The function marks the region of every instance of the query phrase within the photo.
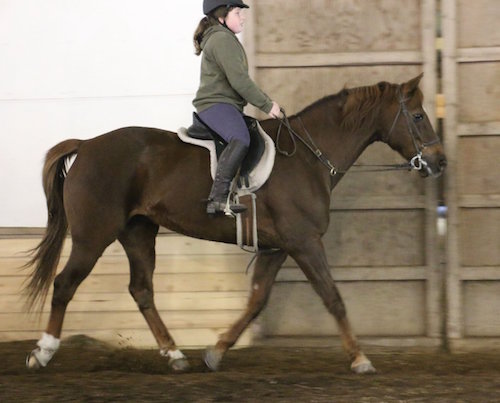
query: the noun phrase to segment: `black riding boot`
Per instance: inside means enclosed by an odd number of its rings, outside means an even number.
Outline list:
[[[207,208],[207,214],[213,214],[223,212],[225,210],[231,183],[243,160],[249,148],[238,140],[231,140],[219,157],[218,164],[215,177],[209,197]],[[239,213],[246,210],[246,206],[241,204],[236,204],[230,203],[229,207],[233,213]]]

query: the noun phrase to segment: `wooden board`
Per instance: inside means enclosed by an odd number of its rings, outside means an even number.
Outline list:
[[[286,0],[260,0],[254,3],[255,15],[255,25],[259,28],[256,32],[256,49],[258,53],[310,53],[333,52],[359,52],[369,49],[374,51],[420,49],[421,43],[419,20],[421,6],[418,0],[352,1],[335,1],[309,0],[294,1]]]
[[[234,245],[220,243],[185,237],[177,234],[166,234],[157,236],[156,245],[156,251],[157,255],[173,255],[177,256],[184,255],[206,255],[210,256],[217,255],[227,255],[236,254],[242,256],[251,256]],[[40,241],[40,236],[35,236],[31,237],[26,237],[4,238],[0,239],[0,257],[14,257],[23,258],[25,252],[37,246]],[[116,255],[123,256],[124,252],[122,247],[117,240],[104,251],[104,256],[111,255]],[[62,257],[69,256],[71,248],[71,239],[68,237],[64,245],[62,252]]]
[[[200,347],[215,343],[219,334],[226,330],[242,313],[246,306],[250,278],[244,271],[252,256],[233,246],[192,239],[173,234],[162,234],[157,239],[157,266],[154,277],[155,295],[156,304],[162,317],[181,347]],[[116,241],[105,252],[90,275],[79,288],[68,308],[62,336],[82,333],[116,345],[140,347],[155,347],[155,342],[143,318],[128,291],[128,262],[121,246]],[[28,259],[20,252],[35,247],[40,240],[39,236],[0,239],[0,341],[24,338],[38,338],[46,325],[50,304],[50,294],[40,316],[26,314],[23,297],[20,292],[28,272],[19,269]],[[58,271],[65,266],[71,246],[71,239],[67,238]],[[246,332],[238,342],[238,346],[248,345],[251,341],[250,332]]]
[[[494,45],[500,45],[500,31],[492,28],[497,26],[500,15],[500,9],[497,0],[477,0],[473,2],[466,0],[458,0],[456,5],[457,11],[458,31],[457,29],[458,37],[457,42],[459,48],[486,47]]]
[[[498,158],[498,151],[500,148],[500,136],[481,136],[479,132],[478,135],[465,137],[461,138],[458,147],[458,159],[463,162],[459,165],[457,175],[459,190],[460,194],[487,195],[495,196],[500,194],[500,181],[498,175],[500,171],[500,158]]]
[[[64,331],[62,341],[64,343],[65,338],[72,336],[79,335],[83,333],[88,336],[121,348],[148,348],[157,349],[156,343],[149,329],[120,329],[96,330],[91,332],[79,330],[75,331]],[[222,329],[172,329],[171,334],[179,348],[204,348],[209,345],[213,345],[217,342],[219,335],[223,332]],[[38,340],[41,334],[39,330],[31,331],[10,331],[0,332],[0,341],[34,340],[33,347],[36,347],[35,340]],[[245,347],[253,344],[253,337],[249,329],[242,334],[235,347]]]
[[[362,266],[392,266],[399,265],[418,266],[424,264],[424,212],[420,210],[402,210],[394,209],[387,210],[334,211],[331,215],[329,230],[324,238],[328,260],[332,266],[347,266],[351,267]]]
[[[460,263],[464,266],[495,266],[500,267],[500,208],[487,208],[483,209],[477,208],[471,209],[461,209],[459,219],[461,224],[459,230],[459,239]]]
[[[209,292],[201,291],[194,292],[155,292],[155,301],[157,309],[161,311],[188,311],[231,310],[242,311],[246,306],[248,295],[248,291],[228,291],[230,292],[218,291]],[[92,292],[84,293],[78,291],[68,306],[68,312],[95,312],[110,311],[121,312],[125,311],[130,312],[139,312],[134,299],[127,293],[113,293],[109,292],[97,293]],[[5,313],[25,313],[23,296],[17,294],[3,294],[0,299],[0,312]],[[36,311],[49,312],[50,308],[50,301],[46,301],[44,307]]]
[[[338,282],[339,290],[344,300],[354,331],[361,336],[424,336],[426,331],[425,318],[425,289],[424,282],[412,281],[404,281],[398,282],[386,281],[368,282],[357,281],[353,282]],[[266,337],[298,335],[305,336],[321,336],[338,334],[336,323],[310,285],[306,283],[278,283],[273,291],[269,305],[266,309],[260,323],[262,335]]]
[[[458,113],[459,122],[475,123],[482,122],[500,121],[500,89],[498,84],[500,81],[500,64],[498,60],[489,62],[467,63],[460,64],[458,68]]]
[[[64,326],[65,331],[79,331],[87,333],[97,330],[104,330],[111,329],[115,330],[126,329],[147,329],[146,322],[138,310],[118,312],[111,310],[100,312],[73,312],[65,317]],[[211,311],[161,311],[160,313],[164,320],[167,327],[174,329],[189,329],[207,328],[220,329],[224,330],[237,320],[241,313],[234,310],[213,310]],[[0,313],[0,321],[4,330],[13,331],[26,331],[34,329],[43,329],[48,319],[48,313],[41,314],[40,318],[29,315],[20,315],[17,313]]]
[[[500,337],[500,281],[468,281],[464,283],[464,335],[471,337]]]

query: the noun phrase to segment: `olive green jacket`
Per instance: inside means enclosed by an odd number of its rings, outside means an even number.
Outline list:
[[[248,62],[244,48],[234,33],[221,25],[208,27],[201,42],[202,54],[200,85],[193,103],[198,113],[217,103],[225,103],[234,105],[242,112],[245,105],[250,103],[268,114],[272,107],[272,100],[253,82],[248,73]]]

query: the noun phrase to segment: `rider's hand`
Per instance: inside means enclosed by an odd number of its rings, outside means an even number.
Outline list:
[[[272,118],[279,118],[281,113],[280,107],[279,104],[274,101],[273,100],[273,105],[269,113],[267,114]]]

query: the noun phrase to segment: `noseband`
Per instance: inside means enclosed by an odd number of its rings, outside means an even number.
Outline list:
[[[399,86],[397,91],[399,103],[399,109],[395,117],[388,134],[381,139],[388,144],[392,133],[402,113],[406,119],[408,130],[416,151],[416,155],[409,162],[411,169],[420,170],[427,166],[427,162],[422,158],[422,151],[429,146],[440,143],[440,139],[436,136],[436,138],[428,142],[424,142],[420,131],[414,121],[406,105],[408,98],[403,98],[401,90],[401,86]]]

